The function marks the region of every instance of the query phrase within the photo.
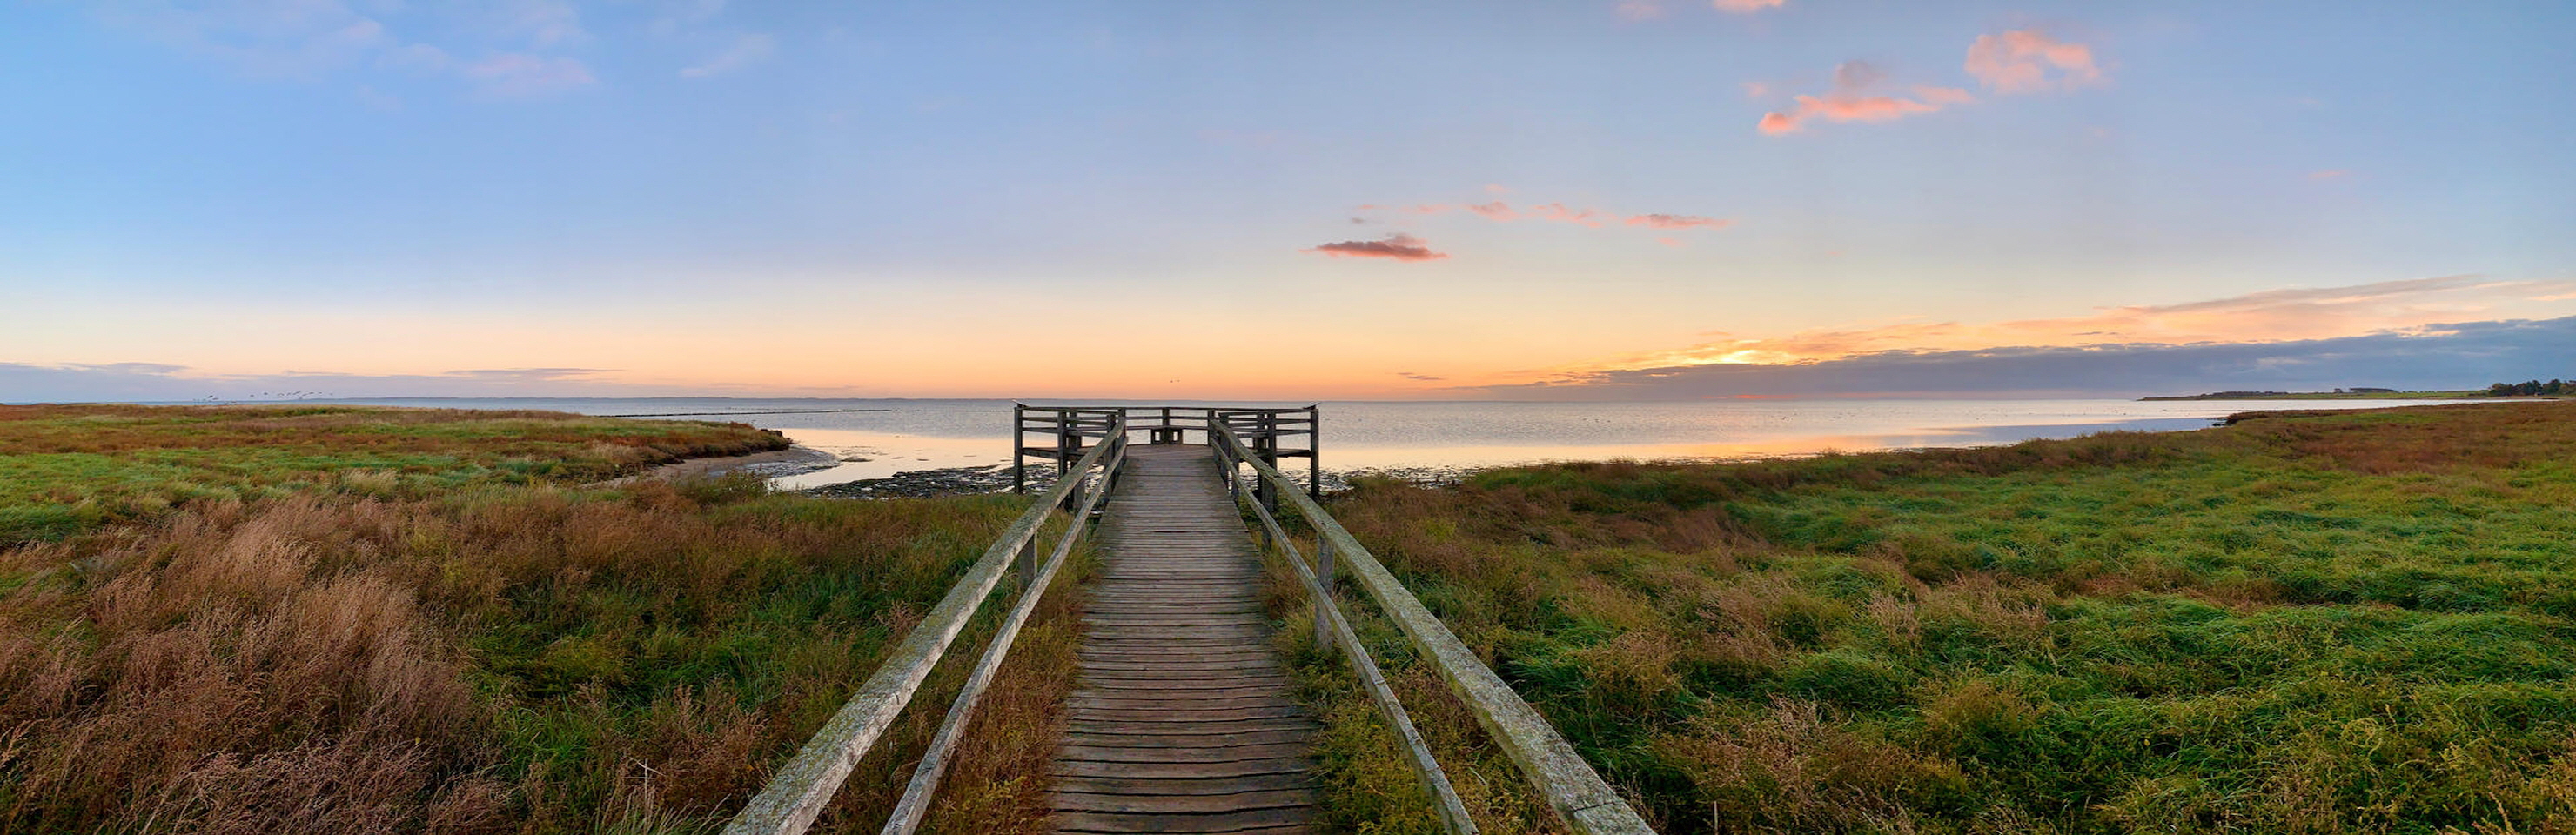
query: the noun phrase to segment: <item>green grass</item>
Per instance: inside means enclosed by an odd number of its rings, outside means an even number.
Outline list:
[[[208,406],[37,405],[0,407],[0,544],[56,540],[109,523],[146,520],[193,501],[273,498],[337,484],[354,473],[385,489],[417,493],[483,483],[584,482],[635,472],[645,466],[691,457],[786,448],[783,436],[741,424],[629,420],[544,412],[447,410],[352,406]]]
[[[2576,827],[2576,536],[2576,403],[2524,403],[2270,416],[2200,433],[2103,435],[1990,449],[1859,455],[1726,465],[1584,464],[1488,471],[1451,490],[1369,481],[1337,502],[1334,513],[1666,831],[2084,832],[2552,832]],[[1366,714],[1335,707],[1334,805],[1407,808],[1392,747],[1358,742]],[[1471,737],[1445,743],[1482,785],[1509,768]],[[1494,832],[1523,831],[1527,801],[1489,800]],[[1442,704],[1436,683],[1414,677],[1406,702]]]
[[[0,522],[22,542],[0,548],[0,832],[705,832],[720,824],[824,722],[1027,502],[1012,496],[855,502],[772,494],[755,478],[581,486],[678,456],[770,448],[777,436],[745,426],[518,413],[301,407],[230,408],[12,407],[0,413]],[[958,761],[930,832],[1035,831],[1043,788],[1022,779],[1051,748],[1050,722],[1068,684],[1079,595],[1055,594],[1023,638]],[[876,829],[974,654],[955,652],[857,773],[816,832]],[[960,644],[979,647],[992,612]]]

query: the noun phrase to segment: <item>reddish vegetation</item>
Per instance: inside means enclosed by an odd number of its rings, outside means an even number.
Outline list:
[[[850,503],[761,494],[755,481],[636,484],[610,493],[482,482],[441,490],[355,476],[272,499],[195,499],[147,524],[116,526],[0,552],[0,832],[553,832],[698,830],[728,815],[874,670],[878,657],[1022,506],[1012,498]],[[931,819],[937,831],[1033,831],[1043,789],[1035,784],[1071,651],[1066,615],[1079,599],[1064,594],[1030,627]],[[874,830],[972,655],[950,660],[825,820],[830,827]],[[165,446],[109,431],[81,442],[97,448]],[[218,434],[261,431],[233,421]]]

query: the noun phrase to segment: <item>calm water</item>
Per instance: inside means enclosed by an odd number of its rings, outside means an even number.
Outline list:
[[[2266,409],[2374,408],[2445,401],[2197,401],[2047,400],[1741,401],[1666,403],[1332,402],[1322,403],[1322,464],[1333,470],[1481,467],[1555,460],[1734,458],[1885,449],[1990,445],[2114,430],[2162,431],[2204,428],[2229,413]],[[600,415],[680,413],[699,419],[731,419],[781,431],[797,442],[842,457],[839,467],[777,479],[779,486],[795,488],[892,475],[896,472],[1009,463],[1011,400],[842,400],[697,398],[605,399],[476,399],[367,400],[363,402],[421,406],[548,409]],[[1197,405],[1302,406],[1306,403],[1229,402]],[[745,414],[777,410],[868,410],[782,414]]]

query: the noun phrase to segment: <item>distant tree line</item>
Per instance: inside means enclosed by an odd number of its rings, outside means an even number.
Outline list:
[[[2487,391],[2490,396],[2541,396],[2576,395],[2576,383],[2556,379],[2543,382],[2535,380],[2518,383],[2496,383],[2491,385]]]

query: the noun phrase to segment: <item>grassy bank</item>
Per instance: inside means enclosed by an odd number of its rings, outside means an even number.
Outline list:
[[[416,492],[477,484],[591,481],[683,458],[785,449],[785,437],[741,424],[627,420],[547,412],[420,409],[325,405],[169,406],[80,404],[0,406],[0,545],[57,538],[113,523],[146,520],[190,501],[273,498],[329,487],[356,486],[375,493]]]
[[[1996,448],[1857,455],[1726,465],[1591,464],[1492,470],[1446,490],[1367,481],[1337,502],[1334,513],[1667,832],[2564,832],[2576,827],[2576,597],[2576,403],[2526,403],[2280,415],[2190,434],[2117,433]],[[1345,697],[1329,700],[1333,805],[1352,823],[1383,816],[1376,831],[1430,831],[1402,765],[1363,705]],[[1472,731],[1434,733],[1493,832],[1542,827],[1504,765]],[[1394,674],[1428,729],[1465,727],[1465,716],[1418,669]],[[1310,655],[1307,674],[1329,681],[1334,665]]]
[[[675,456],[772,448],[775,437],[743,426],[594,419],[567,415],[364,409],[16,407],[0,421],[0,459],[10,491],[0,503],[32,541],[0,551],[0,830],[156,832],[697,832],[717,824],[828,717],[1024,503],[1016,497],[846,503],[767,493],[756,480],[574,487]],[[1071,655],[1072,595],[1061,595],[1025,636],[932,823],[939,832],[1028,831],[1041,797],[1033,782]],[[874,830],[964,666],[950,662],[853,782],[820,831]]]
[[[2190,395],[2141,397],[2140,401],[2199,401],[2222,400],[2230,401],[2247,400],[2263,401],[2276,400],[2421,400],[2487,398],[2490,394],[2483,390],[2445,390],[2439,391],[2389,392],[2239,392]]]

